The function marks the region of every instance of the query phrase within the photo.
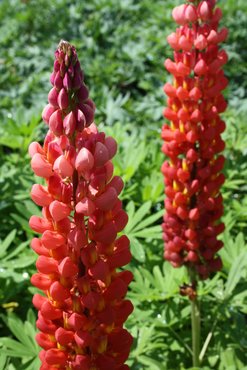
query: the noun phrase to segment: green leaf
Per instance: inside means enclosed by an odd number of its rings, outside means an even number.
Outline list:
[[[227,280],[224,293],[225,297],[226,297],[230,296],[241,278],[243,273],[243,269],[247,266],[247,256],[246,252],[242,252],[234,262],[230,270]]]
[[[139,240],[133,237],[130,237],[130,244],[131,252],[134,258],[140,262],[145,262],[145,251],[143,245],[138,241]]]
[[[133,216],[134,217],[130,218],[127,226],[125,230],[125,231],[127,234],[132,231],[135,226],[140,222],[149,211],[151,207],[151,202],[146,202],[139,208]]]
[[[11,244],[15,237],[16,233],[17,230],[15,229],[11,231],[0,245],[0,257],[1,259],[4,255],[6,251]]]

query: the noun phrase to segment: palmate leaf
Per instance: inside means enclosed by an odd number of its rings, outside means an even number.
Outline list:
[[[162,270],[158,265],[154,266],[152,272],[143,267],[139,267],[134,269],[134,280],[131,285],[131,291],[129,292],[129,296],[136,301],[139,306],[140,302],[153,300],[154,301],[163,301],[171,297],[176,296],[179,290],[179,286],[186,281],[187,277],[185,268],[175,269],[167,262],[164,262]]]
[[[138,362],[143,364],[147,366],[149,369],[156,370],[165,370],[167,369],[165,365],[163,365],[158,361],[157,361],[150,357],[143,355],[139,356],[138,357]]]
[[[145,251],[141,241],[141,239],[145,239],[149,240],[156,239],[162,239],[161,226],[159,225],[153,225],[163,216],[163,210],[159,211],[152,215],[148,216],[152,205],[151,201],[145,202],[136,212],[134,202],[130,201],[126,208],[129,217],[129,221],[126,227],[123,232],[129,237],[131,244],[131,250],[134,258],[141,262],[145,262]]]
[[[6,317],[2,315],[2,317],[8,327],[15,338],[14,339],[7,337],[0,337],[0,343],[1,351],[5,356],[12,357],[17,357],[30,359],[31,362],[37,357],[39,350],[38,346],[34,338],[36,333],[33,325],[27,321],[23,323],[15,314],[11,313]],[[32,317],[32,313],[28,312],[28,317]]]
[[[225,297],[229,297],[232,293],[242,276],[244,271],[247,267],[247,255],[245,251],[243,251],[235,260],[231,267],[226,283],[224,293]]]

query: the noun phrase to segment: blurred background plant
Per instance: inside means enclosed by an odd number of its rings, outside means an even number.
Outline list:
[[[52,69],[53,53],[60,39],[67,39],[76,46],[97,111],[96,115],[97,123],[119,142],[119,150],[115,162],[116,174],[122,175],[126,183],[122,198],[129,215],[129,223],[125,229],[131,240],[133,260],[130,266],[135,277],[128,295],[135,305],[135,311],[127,324],[135,339],[129,362],[131,370],[181,370],[190,368],[190,313],[186,298],[178,295],[179,285],[188,281],[185,269],[173,270],[163,259],[163,245],[160,226],[163,212],[163,182],[160,170],[162,160],[160,134],[164,101],[162,85],[168,79],[162,61],[172,53],[166,42],[166,37],[172,30],[171,10],[180,0],[92,0],[88,2],[76,0],[1,0],[0,5],[0,181],[1,188],[0,199],[1,222],[0,236],[0,370],[34,370],[38,368],[37,347],[33,339],[35,330],[35,314],[32,308],[31,297],[35,290],[30,284],[29,279],[34,270],[35,256],[28,246],[32,234],[27,224],[31,214],[39,214],[40,210],[29,199],[30,186],[39,180],[32,175],[27,154],[28,145],[32,140],[42,141],[46,127],[41,121],[41,111],[45,104],[50,87],[49,76]],[[247,130],[245,119],[247,112],[247,79],[245,75],[247,64],[246,40],[247,4],[246,0],[221,0],[220,5],[224,13],[224,23],[230,30],[230,35],[226,46],[230,60],[225,70],[230,82],[226,95],[229,101],[229,107],[224,117],[227,123],[227,129],[224,135],[227,144],[225,173],[227,178],[223,191],[225,202],[225,216],[226,230],[222,237],[226,246],[221,252],[225,268],[210,281],[201,283],[199,293],[201,297],[203,314],[202,333],[204,340],[212,338],[201,369],[246,370],[247,336],[246,326],[247,310],[247,247],[246,243],[247,219]]]

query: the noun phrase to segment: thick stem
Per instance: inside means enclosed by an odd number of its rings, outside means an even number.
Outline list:
[[[199,302],[197,297],[194,298],[196,299],[191,300],[191,314],[192,334],[192,343],[193,357],[192,355],[193,361],[193,366],[195,367],[199,367],[200,365],[200,361],[199,357],[200,353],[201,332],[200,313],[200,309]]]

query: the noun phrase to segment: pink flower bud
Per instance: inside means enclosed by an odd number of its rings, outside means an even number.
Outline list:
[[[167,41],[173,49],[178,50],[179,50],[178,38],[177,34],[174,31],[172,34],[168,35],[167,40]]]
[[[179,39],[178,41],[179,47],[185,51],[190,51],[192,46],[192,44],[183,34]]]
[[[211,13],[209,5],[207,1],[202,1],[204,2],[200,3],[199,10],[199,14],[200,18],[204,21],[206,21],[211,17]]]
[[[199,49],[200,50],[205,49],[207,45],[207,43],[208,37],[206,40],[205,36],[201,35],[200,35],[195,39],[194,44],[195,48]]]
[[[63,131],[63,123],[61,110],[57,110],[50,116],[49,123],[49,127],[52,132],[57,136],[58,136],[62,135]]]
[[[197,20],[197,14],[195,6],[194,6],[190,4],[186,7],[185,12],[185,18],[187,22],[196,22]]]
[[[51,115],[56,111],[56,108],[53,106],[49,104],[43,109],[42,115],[42,119],[43,119],[45,123],[49,124],[49,120]]]
[[[94,117],[94,110],[87,104],[82,104],[81,103],[80,108],[83,113],[85,117],[87,126],[91,125],[92,121],[93,123]]]
[[[199,60],[194,68],[194,71],[198,76],[205,75],[208,69],[206,62],[202,59],[200,60]]]
[[[76,128],[78,131],[82,131],[87,125],[86,118],[82,111],[79,108],[76,112]]]
[[[180,76],[184,77],[188,75],[189,75],[190,71],[190,68],[183,63],[182,62],[178,62],[177,66],[176,70],[177,68],[177,75]]]
[[[110,159],[114,157],[117,151],[117,144],[115,139],[111,137],[107,137],[105,140],[105,145],[108,151],[109,155],[109,157]]]
[[[88,91],[88,90],[85,84],[82,84],[78,92],[78,97],[79,101],[83,102],[88,99],[89,94]]]
[[[57,98],[57,102],[60,108],[60,109],[64,110],[68,108],[69,102],[68,94],[64,88],[62,88],[59,93]]]
[[[211,30],[207,38],[208,43],[213,44],[217,44],[218,42],[218,35],[216,31],[215,30]]]
[[[53,168],[53,170],[59,174],[63,178],[70,177],[73,175],[74,169],[70,162],[66,159],[64,155],[59,156],[54,163]]]
[[[72,87],[74,90],[78,90],[81,87],[82,83],[82,79],[80,73],[81,72],[77,69],[76,68],[72,83]]]
[[[63,80],[60,74],[60,71],[58,71],[55,76],[54,81],[54,85],[59,91],[63,86]]]
[[[111,210],[114,206],[116,201],[117,201],[117,193],[115,189],[116,188],[110,187],[107,190],[98,197],[95,200],[95,206],[102,210],[107,211]]]
[[[118,195],[120,194],[123,189],[124,185],[124,183],[121,177],[119,176],[114,176],[110,183],[107,185],[113,187],[116,191]]]
[[[176,23],[181,24],[179,25],[184,25],[186,23],[185,12],[187,5],[183,4],[174,8],[172,12],[172,15]]]
[[[63,125],[64,129],[66,135],[72,135],[74,133],[76,126],[76,121],[74,113],[72,111],[67,115],[66,115],[63,121]]]
[[[53,87],[50,91],[48,95],[48,100],[51,105],[55,107],[58,107],[58,89],[57,91],[56,87]]]
[[[93,168],[94,164],[94,158],[92,154],[88,149],[84,148],[82,148],[77,155],[75,163],[75,168],[80,172],[85,172],[89,171]]]
[[[95,147],[94,158],[95,165],[96,167],[100,167],[104,165],[110,158],[109,157],[109,153],[106,146],[100,142],[97,142]]]
[[[72,85],[71,79],[68,73],[66,72],[64,77],[62,81],[64,87],[67,91],[71,89]]]

